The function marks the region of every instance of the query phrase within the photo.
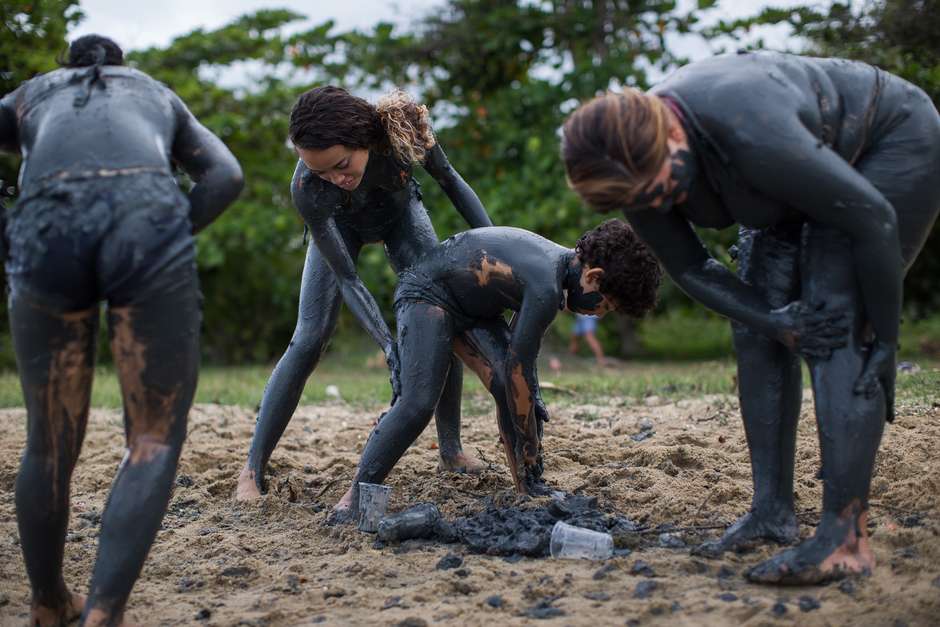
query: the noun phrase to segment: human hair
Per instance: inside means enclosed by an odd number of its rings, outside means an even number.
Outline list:
[[[435,145],[435,139],[431,128],[427,107],[419,104],[405,92],[396,90],[383,97],[374,105],[361,98],[354,96],[344,89],[329,85],[314,88],[302,94],[290,113],[289,135],[292,142],[300,148],[322,150],[339,144],[354,149],[390,149],[401,164],[410,165],[423,162],[429,149]]]
[[[666,106],[659,98],[631,88],[618,93],[609,92],[582,105],[567,119],[563,127],[561,151],[569,185],[587,204],[599,212],[606,213],[620,209],[657,174],[668,155],[667,139],[669,130],[669,119]]]
[[[658,261],[646,245],[625,221],[618,219],[609,219],[581,236],[576,245],[575,250],[581,263],[604,270],[599,283],[599,291],[613,302],[618,312],[636,318],[642,317],[656,305],[658,289],[664,273]]]
[[[119,45],[109,38],[94,34],[90,34],[78,38],[69,45],[67,60],[62,65],[70,68],[85,67],[95,65],[124,65],[123,52]]]

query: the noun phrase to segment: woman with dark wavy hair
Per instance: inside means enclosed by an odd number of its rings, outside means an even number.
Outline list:
[[[824,481],[822,517],[813,537],[748,571],[751,581],[809,584],[873,569],[867,524],[869,486],[885,420],[893,419],[895,363],[903,277],[921,249],[940,210],[940,115],[925,93],[913,85],[864,63],[766,53],[717,57],[682,68],[648,93],[632,90],[604,95],[582,106],[565,122],[562,152],[570,184],[589,204],[602,211],[621,210],[684,292],[733,321],[741,407],[751,459],[754,493],[751,509],[718,540],[698,550],[712,555],[764,539],[790,544],[799,538],[793,498],[794,453],[801,394],[800,353],[808,360],[815,395]],[[709,257],[691,226],[721,228],[739,223],[738,277]]]
[[[383,242],[392,267],[399,272],[411,265],[421,254],[439,244],[412,171],[420,164],[440,185],[471,228],[493,225],[477,196],[450,165],[431,128],[427,109],[399,90],[372,104],[335,86],[317,87],[301,95],[291,112],[289,134],[300,158],[292,179],[292,198],[312,235],[304,267],[297,325],[291,342],[275,368],[264,392],[248,459],[238,481],[236,499],[256,499],[264,488],[263,473],[271,454],[297,406],[304,387],[334,329],[341,301],[345,302],[359,322],[384,352],[392,374],[393,396],[398,393],[398,363],[396,346],[376,303],[356,272],[356,260],[363,244]],[[462,368],[454,357],[449,362],[447,380],[437,405],[436,415],[442,468],[475,472],[481,465],[461,450],[459,423]]]

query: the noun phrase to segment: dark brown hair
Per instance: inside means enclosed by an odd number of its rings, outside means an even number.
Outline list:
[[[658,291],[663,274],[660,264],[648,248],[625,221],[611,218],[581,236],[575,248],[581,263],[605,270],[599,284],[600,292],[614,303],[618,312],[636,318],[642,317],[656,305]]]
[[[71,43],[68,50],[68,59],[62,65],[72,68],[96,65],[123,65],[123,51],[113,40],[99,35],[90,34],[78,38]]]
[[[581,105],[564,123],[561,151],[569,185],[589,205],[599,212],[605,213],[620,209],[657,174],[668,154],[667,139],[669,128],[668,116],[665,105],[658,97],[630,88],[621,93],[610,92]]]
[[[290,140],[300,148],[320,150],[339,145],[357,149],[390,149],[401,163],[408,165],[423,162],[427,152],[435,143],[426,106],[417,104],[407,93],[397,90],[381,98],[375,106],[361,98],[354,96],[344,89],[333,86],[322,86],[310,90],[301,95],[291,111],[289,129]]]

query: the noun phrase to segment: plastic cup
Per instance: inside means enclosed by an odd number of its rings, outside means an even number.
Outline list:
[[[378,523],[385,513],[387,508],[391,487],[385,485],[359,482],[359,509],[358,530],[373,533],[377,531]]]
[[[560,559],[578,559],[601,560],[610,558],[613,553],[613,539],[610,534],[591,530],[571,525],[558,520],[552,530],[550,544],[550,553],[553,558]]]

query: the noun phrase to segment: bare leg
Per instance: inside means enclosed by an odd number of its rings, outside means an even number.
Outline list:
[[[463,375],[461,363],[456,357],[452,357],[447,379],[435,411],[435,422],[438,438],[440,459],[439,468],[446,471],[477,473],[483,471],[483,464],[463,451],[460,435],[460,420],[462,381]],[[414,196],[406,211],[385,239],[386,251],[392,266],[397,273],[409,267],[425,252],[438,245],[438,238],[420,196]]]
[[[98,553],[90,586],[90,592],[83,620],[86,625],[115,625],[121,623],[126,603],[159,528],[170,497],[178,460],[186,434],[187,415],[195,392],[199,359],[199,329],[201,316],[198,291],[190,284],[170,295],[154,296],[127,306],[109,308],[109,331],[124,402],[127,451],[116,476],[102,518]]]
[[[265,388],[247,461],[238,479],[235,495],[236,500],[251,500],[259,497],[264,489],[263,474],[270,456],[287,426],[299,402],[307,380],[315,368],[335,328],[341,300],[336,278],[312,241],[308,247],[303,274],[297,325],[288,348],[277,364]],[[345,241],[354,261],[358,256],[362,244],[353,235],[345,235]]]
[[[16,483],[16,510],[21,545],[32,590],[31,625],[64,625],[81,614],[85,598],[70,592],[62,576],[63,555],[69,516],[70,479],[81,448],[87,422],[95,354],[98,308],[68,314],[52,314],[15,296],[11,301],[10,318],[18,365],[28,416],[28,438]]]
[[[823,515],[812,538],[751,569],[747,575],[752,581],[797,584],[818,583],[848,574],[869,572],[874,566],[874,558],[868,541],[867,520],[869,488],[876,454],[885,423],[885,399],[881,393],[871,400],[853,392],[853,385],[862,370],[865,358],[863,330],[864,321],[851,253],[850,242],[842,233],[819,227],[809,227],[804,262],[803,301],[813,303],[825,299],[827,305],[850,312],[852,335],[848,346],[835,350],[829,359],[811,362],[810,367],[815,399],[824,480]]]
[[[592,352],[598,365],[603,366],[606,362],[602,346],[600,344],[594,332],[589,332],[585,334],[585,340]]]
[[[440,397],[452,353],[453,331],[451,317],[441,308],[430,304],[407,302],[399,305],[396,309],[402,392],[390,411],[382,417],[368,438],[352,485],[333,511],[330,522],[339,523],[354,519],[358,514],[358,482],[381,483],[386,478],[400,458],[427,426]]]
[[[720,540],[696,547],[692,553],[714,557],[725,551],[737,549],[765,540],[785,544],[793,543],[799,535],[793,500],[793,479],[796,433],[801,401],[801,372],[798,358],[782,345],[739,324],[733,324],[740,404],[750,456],[754,494],[750,511],[728,528]],[[790,231],[766,230],[742,230],[738,261],[741,278],[762,291],[772,306],[781,307],[795,299],[799,278],[799,226]]]

